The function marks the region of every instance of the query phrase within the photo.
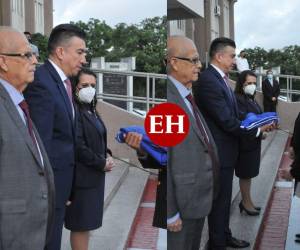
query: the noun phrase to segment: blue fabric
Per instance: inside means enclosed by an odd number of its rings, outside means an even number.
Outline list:
[[[147,135],[144,129],[144,127],[140,126],[128,126],[130,127],[120,128],[120,129],[115,138],[118,142],[123,143],[125,142],[125,135],[130,132],[135,132],[141,134],[142,134],[141,148],[149,154],[160,164],[164,166],[168,165],[167,164],[167,149],[168,148],[159,146],[153,143]]]
[[[247,130],[260,127],[264,125],[272,123],[272,122],[277,123],[279,122],[279,118],[276,113],[277,112],[267,112],[260,114],[248,113],[246,117],[241,123],[240,127]]]

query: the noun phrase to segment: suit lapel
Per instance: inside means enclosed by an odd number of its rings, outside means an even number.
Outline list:
[[[45,64],[49,71],[56,83],[60,93],[62,95],[68,114],[68,115],[73,125],[74,121],[73,118],[73,114],[71,104],[65,87],[59,75],[55,69],[52,65],[47,59],[45,62]]]
[[[9,95],[2,85],[0,83],[0,95],[3,99],[3,103],[10,116],[18,128],[18,129],[22,135],[27,145],[40,167],[42,167],[40,156],[29,134],[28,130],[21,117],[19,113]],[[37,132],[35,128],[34,132],[36,136]]]
[[[225,81],[219,73],[214,67],[210,65],[208,69],[218,78],[219,82],[219,84],[224,90],[227,95],[227,100],[228,98],[229,102],[233,109],[236,116],[238,116],[238,109],[236,99],[232,90],[227,87],[227,83]],[[231,93],[228,92],[231,91]]]
[[[90,123],[97,131],[101,137],[103,136],[99,128],[95,123],[96,118],[92,112],[88,110],[83,110],[82,114],[83,112],[83,114]],[[100,119],[98,121],[100,122],[103,127],[104,127],[104,125]]]
[[[190,126],[194,131],[204,146],[204,147],[208,147],[207,146],[202,135],[201,134],[197,125],[195,118],[191,113],[190,109],[187,106],[185,102],[175,86],[174,85],[169,79],[167,88],[169,93],[167,94],[169,95],[173,95],[177,103],[187,114],[190,122]],[[202,118],[201,116],[200,119]],[[200,111],[199,112],[200,114]]]

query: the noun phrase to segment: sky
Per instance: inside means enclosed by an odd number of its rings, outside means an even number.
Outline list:
[[[246,48],[253,48],[256,46],[262,47],[266,49],[280,49],[286,46],[293,45],[300,45],[300,0],[238,0],[235,4],[235,39],[238,50]]]
[[[53,0],[54,8],[54,26],[55,26],[61,23],[68,23],[71,21],[78,21],[80,20],[86,22],[91,18],[95,18],[105,22],[112,27],[119,23],[123,22],[129,24],[137,24],[144,19],[153,17],[166,15],[167,9],[166,0]]]

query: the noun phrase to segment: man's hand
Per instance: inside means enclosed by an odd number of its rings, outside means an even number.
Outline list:
[[[104,170],[105,172],[110,171],[111,171],[114,166],[114,162],[112,157],[108,157],[106,160],[106,164],[104,168]]]
[[[283,169],[281,169],[279,171],[281,177],[289,181],[291,181],[293,178],[291,174],[290,173],[291,167]]]
[[[167,225],[167,229],[172,232],[177,232],[181,231],[182,227],[182,221],[179,217],[175,222]]]
[[[276,97],[272,97],[272,101],[275,102],[276,101]]]
[[[275,123],[270,123],[272,124],[267,124],[260,127],[260,129],[261,133],[265,132],[269,132],[275,129],[277,126]]]
[[[143,151],[140,147],[140,146],[142,139],[142,135],[138,133],[134,132],[129,132],[126,136],[125,141],[127,145],[136,150],[141,154],[145,154],[145,152],[143,152]]]
[[[290,147],[288,153],[290,159],[294,160],[295,158],[295,153],[293,147]]]

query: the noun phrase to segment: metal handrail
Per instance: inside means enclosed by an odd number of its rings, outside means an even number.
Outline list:
[[[294,102],[292,98],[292,95],[299,95],[300,97],[300,90],[294,89],[293,88],[293,81],[297,80],[298,81],[300,80],[300,76],[290,75],[278,74],[274,74],[274,78],[277,78],[279,81],[279,78],[284,79],[286,79],[286,88],[282,88],[280,89],[280,93],[286,93],[286,96],[283,96],[281,97],[285,97],[281,99],[288,102]],[[261,90],[261,84],[264,76],[265,78],[266,74],[267,73],[259,72],[255,72],[255,73],[257,76],[257,85],[258,90]],[[231,73],[239,73],[236,71],[231,71]]]
[[[131,112],[133,111],[133,103],[142,103],[146,104],[146,112],[148,112],[152,105],[161,103],[166,101],[166,99],[158,98],[155,97],[156,87],[156,79],[162,80],[166,80],[167,76],[163,74],[150,73],[146,72],[124,71],[120,71],[101,69],[95,69],[91,68],[92,71],[98,75],[97,90],[97,98],[104,100],[112,100],[123,101],[127,103],[127,110]],[[125,95],[111,94],[103,93],[103,74],[109,74],[127,76],[127,84],[131,81],[133,85],[133,77],[141,77],[146,78],[146,97],[141,97],[130,95]],[[150,90],[150,83],[152,80],[152,87]],[[150,95],[150,91],[152,92]]]
[[[148,77],[146,76],[153,77],[159,79],[167,79],[167,76],[164,74],[151,73],[145,72],[127,71],[118,71],[114,70],[98,69],[91,68],[92,71],[96,73],[111,74],[124,75],[128,76],[143,77]]]

